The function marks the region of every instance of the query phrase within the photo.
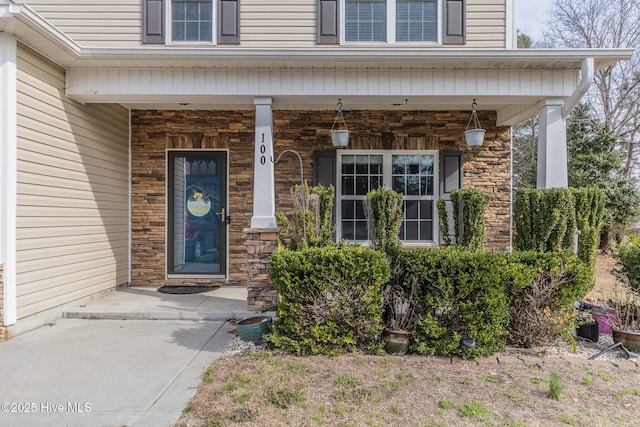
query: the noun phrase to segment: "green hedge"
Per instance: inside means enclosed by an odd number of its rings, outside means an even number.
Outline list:
[[[482,249],[485,235],[485,212],[491,198],[474,189],[457,189],[451,191],[451,199],[453,207],[454,227],[454,232],[456,240],[456,245],[472,250],[478,250]]]
[[[267,340],[276,347],[301,355],[318,354],[334,355],[359,349],[374,353],[381,352],[380,336],[383,328],[382,316],[383,312],[381,286],[390,278],[390,269],[384,254],[372,250],[349,246],[341,248],[332,247],[307,249],[298,251],[282,250],[273,254],[270,261],[270,276],[280,296],[277,312],[278,321],[274,323],[274,332],[267,336]]]
[[[516,192],[514,207],[514,248],[521,251],[556,252],[574,249],[574,233],[577,227],[580,232],[578,239],[578,255],[595,273],[595,264],[600,233],[603,226],[606,197],[602,190],[594,187],[557,189],[521,189]]]
[[[541,252],[556,252],[564,250],[571,250],[575,225],[575,210],[571,193],[569,189],[547,189],[541,190],[521,189],[516,192],[514,204],[514,223],[515,227],[514,240],[514,246],[516,250],[526,251],[531,250]]]
[[[439,250],[435,249],[414,248],[403,250],[398,257],[398,269],[405,282],[419,280],[420,314],[416,330],[412,338],[412,349],[421,354],[434,355],[454,355],[460,352],[464,358],[491,354],[503,349],[509,320],[509,309],[504,279],[505,265],[503,255],[486,252],[471,252],[458,249]],[[460,350],[460,339],[467,334],[476,341],[476,347],[472,349]]]
[[[416,306],[418,320],[412,338],[411,349],[417,353],[442,356],[459,355],[466,358],[488,355],[503,350],[508,337],[517,337],[516,341],[526,344],[521,338],[530,326],[559,335],[568,331],[572,326],[565,315],[575,301],[580,300],[590,288],[590,270],[580,259],[569,253],[544,253],[534,252],[496,253],[449,248],[445,250],[421,248],[400,248],[394,257],[388,258],[381,252],[346,245],[342,249],[331,247],[296,251],[282,250],[275,253],[270,260],[271,278],[280,297],[274,331],[267,338],[273,346],[298,354],[336,354],[357,350],[377,353],[381,351],[380,335],[383,328],[383,311],[382,286],[391,283],[390,269],[394,272],[392,280],[408,288],[415,282],[419,285]],[[544,315],[536,321],[545,324],[532,326],[528,318],[521,318],[523,308],[540,303]],[[549,299],[538,300],[532,286],[536,279],[551,283]],[[462,350],[459,339],[468,335],[476,341],[476,348]]]
[[[640,293],[640,241],[636,239],[632,239],[631,241],[622,244],[616,257],[617,258],[616,273],[627,279],[629,285],[636,293]]]

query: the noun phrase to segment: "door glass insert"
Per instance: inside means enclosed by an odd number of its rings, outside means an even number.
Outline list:
[[[170,152],[169,164],[171,169],[169,175],[169,213],[171,217],[168,222],[168,274],[210,274],[214,275],[225,274],[226,256],[226,230],[223,215],[226,215],[226,152]]]

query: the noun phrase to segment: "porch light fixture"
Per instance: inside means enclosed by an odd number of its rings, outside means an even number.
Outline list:
[[[343,113],[343,105],[340,98],[337,104],[336,113],[330,133],[333,146],[337,148],[343,148],[347,147],[348,143],[349,135],[349,131],[344,120]],[[344,128],[345,129],[340,129],[340,120]],[[336,128],[336,124],[338,124],[338,128]]]
[[[477,109],[477,103],[475,99],[474,99],[471,105],[472,107],[472,113],[464,133],[467,146],[472,147],[477,146],[481,146],[483,142],[486,130],[482,129],[479,121],[476,109]],[[473,121],[473,129],[471,127]]]

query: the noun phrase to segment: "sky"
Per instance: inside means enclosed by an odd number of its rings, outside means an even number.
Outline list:
[[[550,8],[554,0],[516,0],[516,24],[517,28],[534,39],[536,41],[541,41],[541,35],[544,25],[544,21],[546,18],[547,12]]]

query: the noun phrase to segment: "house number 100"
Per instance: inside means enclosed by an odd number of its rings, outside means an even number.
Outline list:
[[[264,142],[265,133],[262,134],[262,139],[260,149],[261,156],[260,159],[260,163],[263,165],[265,165],[266,161],[265,153],[266,149]]]

